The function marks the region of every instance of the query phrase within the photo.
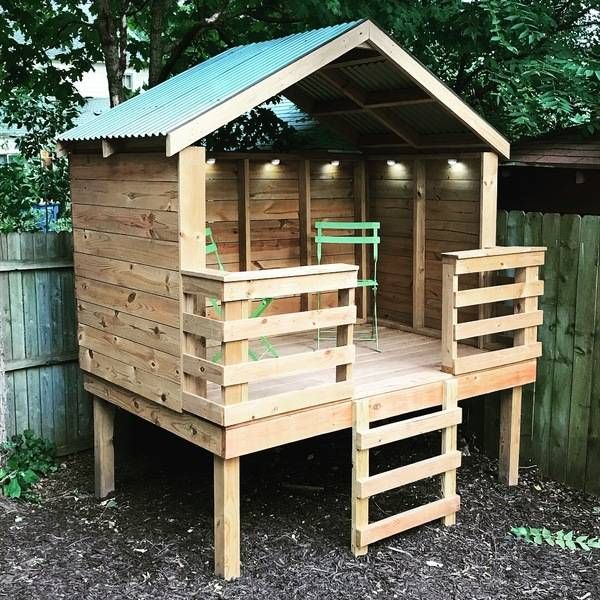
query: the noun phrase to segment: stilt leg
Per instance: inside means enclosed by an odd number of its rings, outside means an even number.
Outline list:
[[[98,498],[104,498],[115,490],[114,467],[114,449],[113,440],[115,407],[110,403],[94,396],[93,401],[94,425],[94,446],[95,468],[95,493]]]
[[[458,388],[456,379],[452,379],[444,382],[444,387],[443,410],[449,410],[456,409],[458,405]],[[447,454],[457,450],[457,424],[443,429],[442,430],[442,454]],[[455,496],[457,488],[456,483],[457,471],[453,469],[442,474],[442,482],[441,489],[443,498],[449,498]],[[453,512],[443,517],[442,521],[445,526],[451,526],[456,524],[456,513]]]
[[[224,459],[215,455],[214,460],[214,527],[215,549],[215,573],[227,580],[234,579],[240,576],[240,511],[239,488],[239,458]]]
[[[522,388],[519,386],[504,392],[501,400],[500,419],[499,473],[499,479],[510,486],[518,484],[519,453],[520,447],[520,433]]]

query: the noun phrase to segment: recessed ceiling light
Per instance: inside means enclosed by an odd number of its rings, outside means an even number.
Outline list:
[[[275,158],[270,161],[272,165],[276,166],[280,164],[280,160],[279,158]]]
[[[330,161],[331,166],[335,167],[339,166],[340,162],[341,161],[337,160],[338,159]]]
[[[206,163],[210,165],[214,165],[216,161],[217,160],[213,157],[206,159]]]
[[[453,166],[457,164],[458,162],[459,161],[455,158],[449,158],[447,162],[448,162],[448,165]]]
[[[387,165],[391,167],[396,165],[396,161],[392,159],[388,159],[387,161]]]

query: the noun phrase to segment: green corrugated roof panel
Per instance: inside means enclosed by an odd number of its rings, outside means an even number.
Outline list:
[[[356,21],[291,35],[283,38],[236,47],[222,53],[113,108],[87,123],[78,126],[62,134],[59,139],[63,141],[74,141],[162,136],[238,94],[357,26],[364,21]]]

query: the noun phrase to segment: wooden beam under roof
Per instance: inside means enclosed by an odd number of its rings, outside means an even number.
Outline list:
[[[305,112],[310,115],[314,115],[314,108],[315,102],[313,98],[307,94],[297,85],[295,85],[283,91],[283,95]],[[355,130],[334,116],[328,116],[324,123],[324,125],[345,139],[353,145],[358,146],[359,136]]]
[[[319,102],[314,105],[313,114],[316,116],[328,116],[332,114],[347,114],[364,112],[368,109],[377,108],[395,107],[409,105],[431,103],[435,103],[435,100],[419,89],[403,88],[405,89],[383,90],[366,94],[364,106],[358,104],[349,98],[338,99]]]
[[[320,74],[326,81],[332,85],[396,134],[403,138],[410,144],[416,147],[420,147],[420,136],[412,127],[398,118],[384,113],[385,109],[368,107],[368,93],[342,74],[334,71],[330,72],[321,71]]]

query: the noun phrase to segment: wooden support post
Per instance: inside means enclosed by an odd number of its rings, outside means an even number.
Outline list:
[[[519,453],[520,447],[520,431],[521,409],[522,388],[520,386],[504,391],[501,399],[500,416],[500,435],[499,458],[499,479],[507,485],[512,486],[518,484]]]
[[[442,305],[441,340],[442,370],[450,373],[454,373],[455,362],[458,356],[458,347],[454,331],[458,318],[458,312],[455,306],[455,295],[458,290],[458,277],[456,274],[456,263],[452,260],[444,259],[442,270]]]
[[[179,236],[179,258],[180,270],[196,270],[206,267],[205,247],[206,243],[205,229],[206,225],[206,178],[205,149],[201,147],[190,147],[181,151],[178,156]],[[206,302],[204,297],[182,293],[180,297],[180,322],[184,322],[182,316],[184,312],[204,315]],[[187,353],[203,358],[206,354],[206,340],[186,333],[182,333],[182,354]],[[192,392],[202,396],[206,395],[206,380],[184,373],[182,364],[182,392]],[[182,401],[178,410],[182,411]],[[180,281],[180,290],[184,289]]]
[[[251,269],[251,222],[250,218],[251,214],[250,209],[250,170],[249,159],[242,159],[239,163],[239,191],[238,214],[239,244],[239,267],[241,271],[246,271]]]
[[[355,556],[365,555],[369,549],[367,545],[360,546],[358,541],[359,529],[365,529],[369,522],[369,498],[359,498],[358,481],[367,479],[369,475],[369,450],[359,450],[357,446],[358,434],[367,432],[369,428],[369,403],[368,399],[352,401],[352,422],[353,426],[352,445],[352,451],[353,461],[351,511],[351,550]]]
[[[498,156],[494,153],[484,151],[481,155],[480,170],[480,211],[479,248],[490,248],[496,246],[497,226],[497,189],[498,167]],[[492,304],[484,303],[478,307],[479,319],[485,319],[492,316]],[[479,273],[479,287],[487,287],[492,285],[492,273],[488,272]],[[489,341],[489,336],[481,336],[478,340],[478,346],[483,349]]]
[[[233,579],[240,576],[240,515],[239,492],[239,458],[225,459],[215,455],[214,460],[214,526],[215,548],[215,573],[227,579]],[[248,361],[248,339],[222,343],[222,354],[224,367]],[[222,302],[223,321],[249,319],[250,300]],[[248,383],[222,387],[222,403],[227,405],[248,401]]]
[[[362,222],[368,221],[367,188],[365,160],[359,160],[354,163],[353,176],[354,216],[355,221]],[[359,267],[359,278],[364,279],[369,278],[369,259],[367,246],[363,244],[355,246],[355,259],[356,263]],[[358,289],[356,298],[357,308],[357,318],[364,322],[368,317],[369,295],[368,296],[369,289],[363,287]],[[366,234],[363,230],[362,235]]]
[[[300,255],[300,266],[312,265],[312,238],[311,201],[311,187],[310,160],[307,159],[299,161],[299,233]],[[310,294],[301,294],[301,310],[306,311],[310,309]]]
[[[114,463],[114,445],[113,441],[114,429],[115,406],[112,404],[94,395],[93,400],[94,432],[95,487],[95,496],[102,499],[115,490]]]
[[[452,410],[457,408],[458,404],[458,383],[457,379],[450,379],[443,382],[443,393],[442,410]],[[448,454],[457,450],[457,435],[458,425],[453,425],[442,429],[442,439],[441,446],[442,454]],[[453,469],[442,474],[441,490],[443,498],[450,498],[456,496],[456,478],[457,470]],[[456,513],[454,512],[443,517],[443,524],[447,526],[455,525],[456,521]]]
[[[418,329],[425,327],[424,317],[425,311],[425,249],[426,227],[426,168],[424,160],[416,159],[414,165],[413,220],[413,295],[412,300],[413,328]]]
[[[239,458],[224,459],[218,456],[214,456],[214,534],[215,556],[215,574],[220,576],[227,580],[233,579],[240,576],[240,515]]]
[[[499,479],[510,486],[518,484],[518,476],[520,445],[522,387],[518,386],[503,393],[501,401],[500,420]],[[537,327],[529,327],[515,331],[513,342],[514,346],[532,344],[537,341]],[[516,269],[515,274],[515,283],[530,284],[539,279],[539,267],[535,266]],[[534,296],[515,300],[514,310],[515,314],[524,313],[532,313],[538,309],[538,297]]]

